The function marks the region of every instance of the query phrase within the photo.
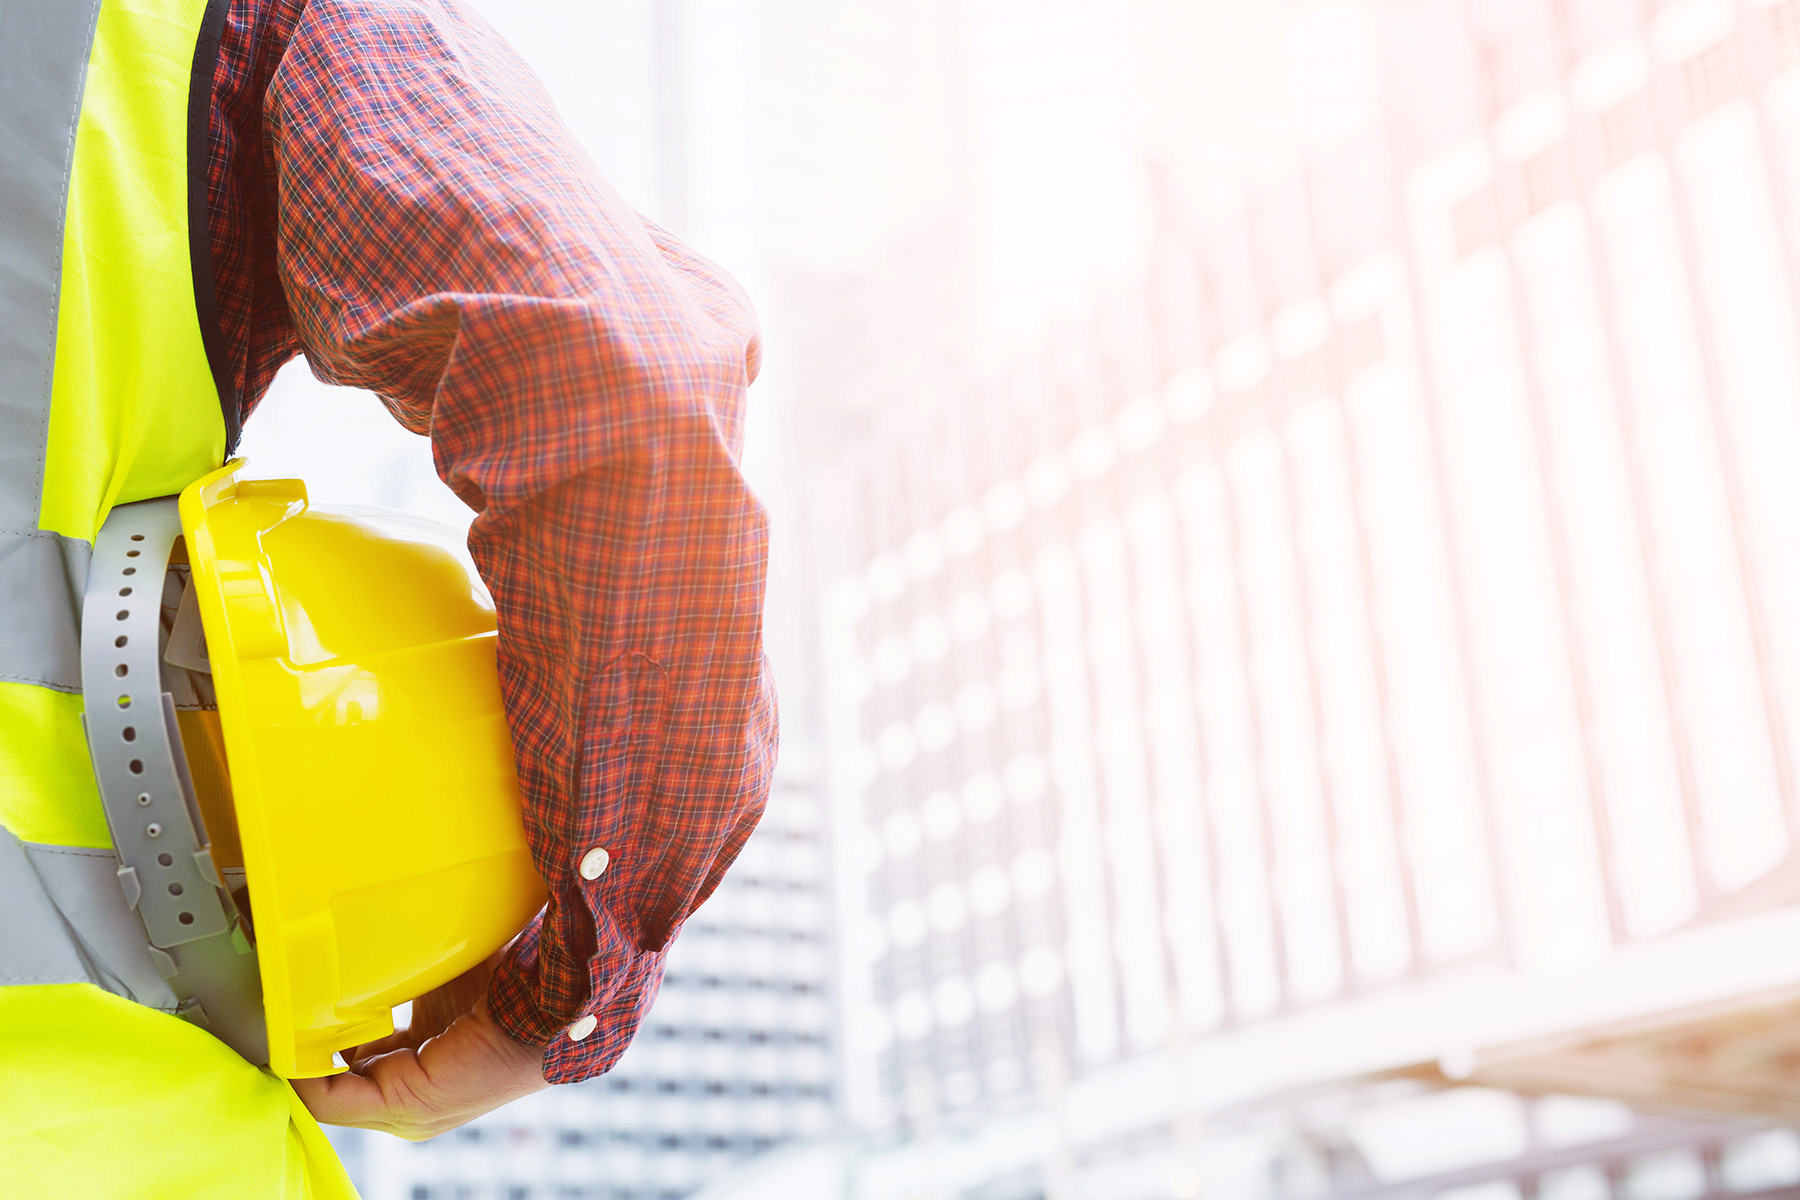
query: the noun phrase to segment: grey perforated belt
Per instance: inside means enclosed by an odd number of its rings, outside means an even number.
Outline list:
[[[149,956],[175,996],[177,1013],[209,1030],[254,1064],[268,1062],[256,953],[236,905],[215,863],[182,747],[174,699],[162,686],[164,578],[180,527],[177,500],[171,497],[114,507],[94,544],[82,614],[81,671],[90,752],[117,858],[117,880],[147,939]]]

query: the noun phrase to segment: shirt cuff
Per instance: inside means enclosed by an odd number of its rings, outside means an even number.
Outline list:
[[[489,1013],[504,1032],[518,1041],[544,1049],[544,1078],[552,1084],[579,1082],[606,1072],[618,1061],[655,1000],[663,974],[666,950],[643,951],[632,944],[603,911],[596,930],[596,946],[578,972],[586,978],[585,1000],[572,995],[574,989],[544,985],[546,970],[552,979],[565,974],[557,968],[575,966],[554,942],[545,946],[543,912],[521,933],[495,971],[488,992]],[[543,997],[553,993],[571,997],[569,1004],[546,1009]],[[585,913],[586,907],[578,896],[573,904]]]

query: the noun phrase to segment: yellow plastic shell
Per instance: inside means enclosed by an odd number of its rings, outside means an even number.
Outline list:
[[[513,755],[495,672],[495,620],[490,600],[445,527],[395,512],[312,508],[298,480],[238,480],[239,459],[183,490],[180,512],[212,668],[251,903],[274,1073],[291,1078],[334,1074],[333,1053],[392,1032],[392,1008],[450,980],[502,946],[543,903],[547,890],[533,867],[524,835]]]

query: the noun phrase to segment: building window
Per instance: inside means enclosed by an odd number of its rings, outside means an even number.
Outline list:
[[[1647,99],[1641,94],[1627,100],[1602,115],[1599,120],[1600,135],[1607,168],[1615,168],[1648,149],[1653,139]]]
[[[1521,168],[1521,180],[1528,214],[1535,215],[1568,197],[1572,191],[1567,157],[1564,147],[1558,145],[1525,162]]]
[[[1499,240],[1498,217],[1491,193],[1484,190],[1457,203],[1452,210],[1452,224],[1457,256],[1464,257]]]
[[[1351,379],[1380,364],[1386,357],[1385,339],[1379,315],[1370,315],[1342,329],[1339,336],[1343,357],[1343,367],[1347,379]]]
[[[1784,0],[1770,11],[1769,20],[1771,55],[1773,62],[1778,66],[1788,66],[1800,60],[1800,0]]]
[[[1721,44],[1690,59],[1681,69],[1682,87],[1690,119],[1696,119],[1732,98],[1735,90],[1729,44]]]
[[[1332,391],[1334,380],[1326,347],[1320,347],[1297,358],[1283,363],[1280,374],[1282,391],[1289,402],[1297,405]]]

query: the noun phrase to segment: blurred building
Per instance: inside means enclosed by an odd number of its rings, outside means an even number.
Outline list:
[[[1800,1016],[1800,485],[1800,0],[1395,0],[1298,6],[1289,38],[1297,129],[1225,193],[1195,193],[1190,162],[1156,160],[1143,183],[1147,267],[1002,371],[967,350],[958,310],[920,311],[894,356],[863,352],[860,295],[932,295],[981,238],[952,216],[871,281],[813,275],[814,353],[850,413],[815,429],[807,508],[827,593],[821,620],[840,905],[847,1108],[860,1127],[907,1139],[855,1176],[857,1196],[1498,1196],[1668,1198],[1800,1194],[1800,1142],[1769,1125],[1800,1120],[1791,1078]],[[976,36],[967,71],[990,70]]]

